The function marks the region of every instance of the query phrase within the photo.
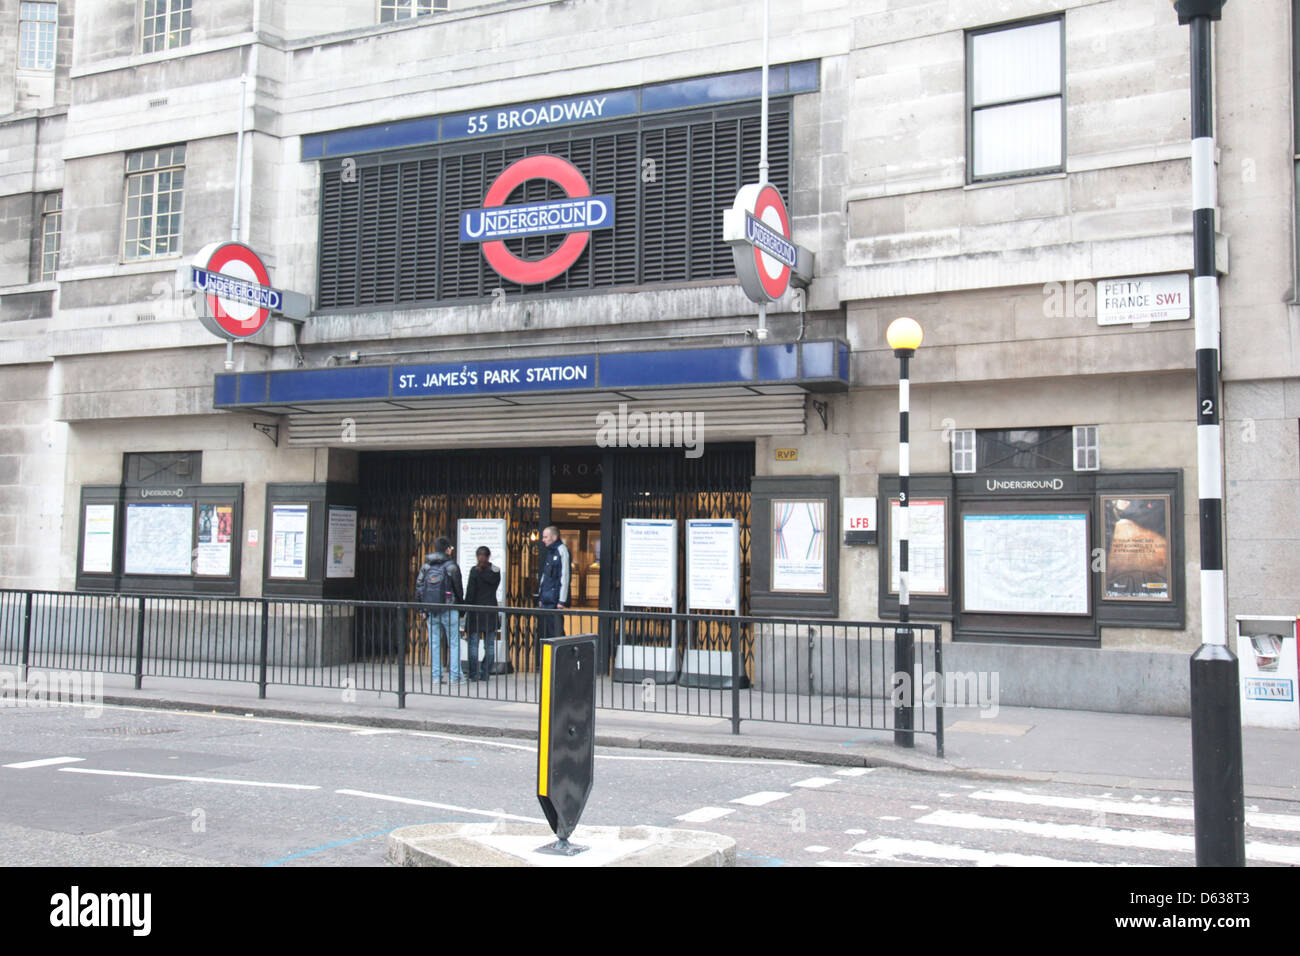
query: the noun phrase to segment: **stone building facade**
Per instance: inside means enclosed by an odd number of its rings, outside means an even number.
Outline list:
[[[757,611],[775,588],[768,518],[748,513],[760,501],[825,493],[826,580],[809,613],[872,621],[895,612],[884,545],[846,545],[838,517],[845,498],[877,497],[883,542],[897,480],[897,365],[883,331],[900,314],[918,319],[926,337],[911,367],[913,499],[931,508],[930,584],[913,597],[914,618],[943,621],[950,669],[999,671],[1003,703],[1185,714],[1188,657],[1199,643],[1194,346],[1186,278],[1192,271],[1188,37],[1165,0],[808,0],[771,5],[774,182],[782,182],[796,242],[815,254],[814,281],[770,306],[762,338],[719,240],[727,161],[753,180],[762,4],[531,0],[294,3],[287,0],[62,0],[6,5],[0,28],[0,73],[9,76],[0,123],[0,584],[22,588],[182,586],[189,591],[397,596],[407,577],[401,561],[383,566],[398,590],[346,589],[311,570],[298,591],[276,578],[269,555],[275,503],[303,499],[361,509],[358,563],[389,540],[367,524],[366,501],[398,462],[474,447],[478,459],[544,453],[542,497],[531,518],[578,507],[544,496],[605,494],[638,472],[568,486],[555,470],[602,461],[595,416],[623,404],[703,415],[704,436],[761,481],[719,492],[746,524],[747,595]],[[1297,312],[1293,6],[1280,0],[1229,5],[1215,32],[1229,614],[1300,614],[1300,320]],[[457,242],[454,217],[511,156],[558,150],[613,191],[616,222],[563,277],[529,285],[493,279],[476,246]],[[125,574],[126,509],[144,505],[141,457],[199,452],[202,484],[228,493],[238,516],[224,575]],[[244,130],[237,233],[267,263],[274,287],[309,294],[314,308],[302,326],[279,319],[227,352],[195,319],[196,298],[176,293],[176,269],[232,232],[238,130]],[[506,359],[540,364],[590,356],[603,377],[594,394],[554,389],[545,401],[396,395],[397,366],[425,373]],[[87,568],[87,509],[115,502],[109,574]],[[606,602],[617,583],[596,544],[592,592]],[[382,395],[359,386],[368,368],[389,376]],[[620,513],[585,519],[608,539]],[[554,250],[553,240],[528,239],[523,258]],[[1148,519],[1159,539],[1114,529]],[[1127,547],[1150,566],[1115,567]],[[1136,295],[1174,296],[1163,313]],[[989,557],[1022,539],[1038,549]]]

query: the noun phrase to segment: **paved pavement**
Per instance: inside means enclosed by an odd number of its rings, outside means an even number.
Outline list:
[[[945,757],[936,757],[934,736],[917,734],[914,749],[894,747],[892,733],[856,729],[745,721],[735,736],[727,719],[599,709],[595,717],[599,745],[736,756],[799,759],[827,765],[896,767],[931,773],[998,779],[1059,782],[1190,792],[1192,769],[1189,719],[1031,708],[1001,707],[995,718],[983,718],[977,709],[945,710]],[[408,695],[406,708],[398,710],[395,695],[355,691],[345,703],[338,689],[272,686],[261,701],[254,685],[170,678],[147,678],[143,690],[134,690],[132,679],[110,674],[104,678],[104,703],[242,713],[307,720],[440,731],[480,736],[536,737],[537,705],[447,696]],[[1242,732],[1246,797],[1300,800],[1300,731],[1245,728]]]

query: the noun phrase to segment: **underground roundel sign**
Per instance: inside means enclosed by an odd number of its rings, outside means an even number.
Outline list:
[[[229,339],[247,338],[258,333],[265,325],[271,312],[282,308],[282,294],[270,286],[269,273],[259,256],[250,247],[238,242],[226,241],[208,244],[192,259],[188,284],[204,295],[206,308],[200,310],[200,320],[209,331],[218,336]]]
[[[560,275],[575,263],[587,245],[591,231],[613,227],[614,221],[614,201],[612,195],[593,196],[586,179],[578,168],[556,155],[540,154],[522,158],[509,166],[490,184],[483,201],[483,208],[463,211],[460,221],[460,241],[481,243],[484,256],[495,271],[505,279],[523,285],[541,284]],[[523,259],[507,249],[505,240],[526,236],[567,233],[557,249],[540,259]],[[505,205],[507,199],[521,184],[536,179],[547,180],[559,186],[567,198],[510,206]]]
[[[789,216],[779,191],[769,183],[744,185],[738,193],[732,208],[724,211],[724,239],[732,246],[734,264],[743,289],[751,300],[761,303],[776,301],[786,292],[792,271],[797,262],[797,248],[793,242]]]

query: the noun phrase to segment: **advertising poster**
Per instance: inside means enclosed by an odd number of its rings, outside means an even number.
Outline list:
[[[739,613],[739,523],[734,519],[719,520],[692,519],[687,521],[687,610],[723,610]]]
[[[326,578],[351,578],[355,576],[355,565],[357,538],[357,508],[349,506],[332,506],[328,508],[327,521]]]
[[[88,504],[85,508],[82,569],[83,573],[112,573],[113,565],[115,522],[115,505],[109,504],[96,505]]]
[[[772,500],[772,565],[771,590],[776,592],[826,593],[826,579],[825,522],[826,502],[823,498],[802,500]]]
[[[504,519],[460,519],[457,524],[457,537],[455,559],[460,569],[463,586],[468,584],[470,571],[477,562],[476,553],[480,546],[489,547],[489,561],[501,571],[501,579],[496,594],[498,604],[504,607],[508,574],[508,521]]]
[[[309,505],[274,505],[272,509],[270,552],[270,577],[306,579],[307,575],[307,544]]]
[[[947,564],[947,499],[919,499],[913,498],[909,504],[909,591],[911,595],[946,595],[948,591]],[[900,507],[898,498],[890,499],[891,556],[890,561],[890,592],[897,593],[900,587],[899,568],[899,535],[898,518]]]
[[[124,560],[123,569],[125,574],[181,576],[192,574],[194,510],[191,503],[132,503],[127,505]]]
[[[1087,517],[1086,513],[1041,513],[1007,514],[962,514],[964,610],[971,612],[1042,614],[1089,614],[1089,575]]]
[[[677,558],[676,521],[671,519],[624,519],[622,525],[622,603],[624,607],[676,608]]]
[[[199,504],[198,509],[198,525],[195,570],[196,575],[215,576],[228,576],[231,572],[231,531],[234,507],[214,504]]]
[[[1101,509],[1105,562],[1103,599],[1111,601],[1172,601],[1172,571],[1169,536],[1170,497],[1166,495],[1101,496]]]

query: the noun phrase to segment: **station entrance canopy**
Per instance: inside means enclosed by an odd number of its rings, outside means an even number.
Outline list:
[[[635,412],[665,416],[694,414],[708,441],[747,440],[769,436],[804,434],[807,393],[846,391],[849,385],[849,346],[838,339],[812,342],[691,349],[498,358],[456,362],[363,366],[217,374],[213,402],[217,409],[287,415],[290,446],[433,448],[594,445],[602,412],[610,412],[619,428],[635,427]]]

